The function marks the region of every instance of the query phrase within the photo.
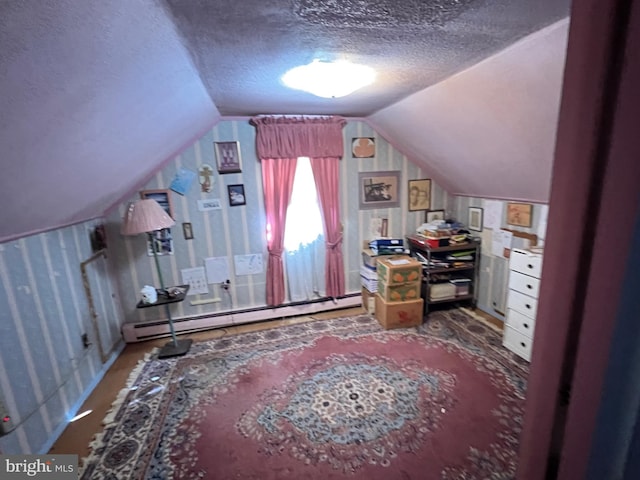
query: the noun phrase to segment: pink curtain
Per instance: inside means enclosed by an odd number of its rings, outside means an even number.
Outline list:
[[[266,295],[267,305],[273,306],[282,304],[285,298],[284,275],[284,270],[282,258],[287,207],[290,201],[297,162],[297,158],[287,159],[281,159],[261,158],[267,229],[267,239],[268,257],[266,279]]]
[[[325,265],[326,285],[326,295],[332,297],[339,297],[345,294],[344,266],[341,247],[343,238],[340,217],[339,194],[339,157],[327,157],[325,158],[311,158],[311,165],[322,210],[325,233],[326,253]]]
[[[345,295],[343,259],[341,249],[342,237],[340,219],[338,180],[338,162],[344,152],[342,130],[347,121],[342,117],[278,117],[261,116],[252,118],[251,123],[257,128],[256,143],[257,153],[262,162],[264,194],[268,229],[268,245],[269,257],[267,271],[267,305],[278,305],[284,301],[284,275],[282,257],[287,206],[290,200],[297,157],[310,157],[315,181],[321,202],[327,251],[326,260],[326,287],[327,295],[332,297]]]

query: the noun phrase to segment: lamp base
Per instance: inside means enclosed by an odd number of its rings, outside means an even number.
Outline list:
[[[180,356],[184,355],[188,352],[193,341],[192,339],[180,339],[175,342],[171,341],[164,345],[160,350],[158,354],[158,359]]]

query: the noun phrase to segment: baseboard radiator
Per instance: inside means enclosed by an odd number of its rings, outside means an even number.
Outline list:
[[[260,307],[252,309],[216,313],[204,316],[192,317],[174,318],[173,323],[176,334],[183,334],[223,327],[285,318],[359,306],[361,306],[361,293],[354,293],[335,299],[327,298],[306,302],[288,304],[277,307]],[[169,336],[170,332],[167,320],[157,320],[134,323],[125,323],[122,328],[122,332],[125,342],[132,343]]]

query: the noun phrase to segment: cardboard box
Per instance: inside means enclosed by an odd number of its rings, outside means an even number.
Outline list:
[[[379,257],[377,262],[378,282],[384,283],[388,286],[395,285],[400,285],[420,281],[422,273],[422,264],[413,257],[398,255]]]
[[[375,292],[371,292],[364,287],[362,287],[361,290],[362,300],[362,304],[363,308],[368,314],[373,315],[375,314],[375,296],[376,296]]]
[[[421,325],[423,321],[423,299],[404,302],[387,302],[378,294],[376,294],[375,307],[375,316],[383,328],[388,329],[411,327]]]
[[[379,282],[377,290],[381,297],[387,302],[395,302],[416,300],[420,298],[420,293],[421,281],[414,282],[398,285],[389,285]]]
[[[375,269],[377,265],[377,261],[378,255],[374,253],[371,249],[367,247],[367,248],[363,249],[362,252],[363,265]]]

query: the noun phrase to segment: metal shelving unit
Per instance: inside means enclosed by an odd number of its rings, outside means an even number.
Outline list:
[[[408,247],[412,256],[420,259],[421,255],[424,259],[421,295],[424,300],[424,315],[428,314],[430,305],[461,302],[470,303],[474,309],[477,301],[480,255],[480,241],[470,241],[466,244],[438,247],[430,247],[426,238],[415,235],[406,236]],[[430,297],[432,285],[454,279],[464,279],[469,279],[469,293],[448,298],[431,300]],[[447,260],[447,256],[453,254],[468,251],[473,260],[467,260],[465,265],[456,267],[452,266],[431,266],[435,263],[448,263],[452,265],[455,260]]]

